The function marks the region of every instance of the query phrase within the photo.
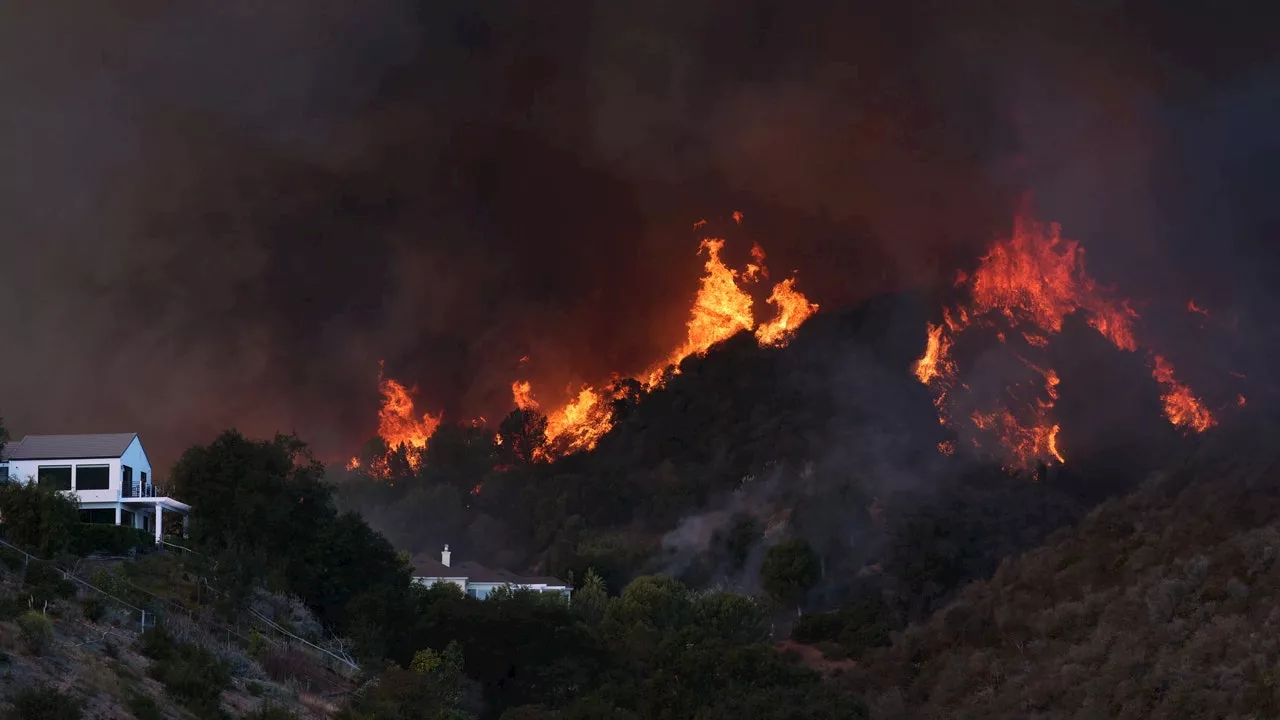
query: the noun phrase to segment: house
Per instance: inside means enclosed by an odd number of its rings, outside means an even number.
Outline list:
[[[472,562],[465,562],[451,566],[451,552],[446,544],[439,560],[423,555],[413,558],[414,575],[413,582],[427,586],[440,582],[457,585],[467,595],[481,600],[500,587],[528,590],[540,593],[558,593],[568,598],[572,590],[566,583],[553,577],[537,576],[521,576],[505,570],[493,570]]]
[[[0,478],[13,478],[20,482],[34,481],[72,494],[79,500],[82,520],[128,526],[154,532],[157,544],[162,538],[165,512],[181,515],[185,537],[190,506],[157,492],[150,463],[136,432],[112,434],[54,435],[28,435],[20,441],[7,444],[0,456]]]

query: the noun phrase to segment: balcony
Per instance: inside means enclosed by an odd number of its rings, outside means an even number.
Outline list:
[[[145,498],[156,497],[157,490],[153,483],[142,483],[138,481],[123,484],[121,498]]]

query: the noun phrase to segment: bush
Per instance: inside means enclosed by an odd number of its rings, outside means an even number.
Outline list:
[[[0,482],[0,514],[4,519],[4,525],[13,543],[30,551],[47,557],[55,555],[67,548],[71,538],[72,528],[79,523],[79,506],[77,500],[37,483],[24,483],[5,480]]]
[[[23,688],[13,695],[10,700],[14,708],[11,717],[15,720],[80,720],[83,715],[83,708],[78,700],[49,686]]]
[[[190,642],[176,642],[161,627],[144,632],[139,642],[141,652],[153,661],[148,673],[163,685],[171,696],[199,718],[220,718],[223,714],[220,707],[221,694],[230,685],[231,675],[225,663],[208,649]]]
[[[97,623],[105,616],[106,610],[105,602],[101,598],[95,597],[91,597],[85,599],[81,604],[82,611],[85,618],[91,622]]]
[[[99,523],[82,523],[72,526],[70,536],[70,551],[77,555],[83,556],[95,553],[102,553],[112,555],[125,555],[138,550],[149,549],[154,545],[154,538],[145,531],[122,525],[121,526]]]
[[[30,610],[21,614],[17,619],[17,623],[23,635],[24,642],[33,654],[40,654],[52,643],[54,636],[53,624],[48,617],[41,613],[34,610]]]
[[[22,612],[28,608],[25,598],[21,598],[17,596],[0,596],[0,621],[11,620],[19,616]]]
[[[129,697],[128,704],[130,711],[137,720],[161,720],[163,714],[159,705],[155,699],[150,696],[140,692],[132,692]]]

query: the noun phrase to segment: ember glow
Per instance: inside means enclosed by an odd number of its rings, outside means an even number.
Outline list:
[[[417,418],[413,397],[417,389],[410,389],[392,379],[379,377],[379,387],[383,400],[379,415],[379,434],[390,451],[404,447],[409,465],[414,471],[421,465],[421,452],[440,425],[443,416],[426,413]],[[345,467],[348,471],[362,470],[371,476],[386,477],[390,471],[386,457],[373,458],[365,468],[358,457],[352,457]]]
[[[698,256],[705,256],[704,269],[689,312],[684,341],[662,359],[633,377],[646,392],[661,387],[685,359],[706,353],[713,346],[741,332],[753,332],[761,347],[782,347],[789,343],[797,329],[819,309],[797,288],[794,276],[775,284],[765,302],[774,307],[774,318],[757,325],[753,309],[754,300],[749,286],[769,277],[763,249],[757,244],[750,249],[752,261],[739,271],[728,266],[721,257],[726,241],[718,238],[703,238],[698,247]],[[567,401],[551,408],[537,399],[531,382],[517,379],[511,386],[513,404],[518,408],[546,413],[545,444],[533,452],[536,459],[546,460],[593,448],[613,426],[613,405],[625,391],[617,383],[596,387],[589,385],[570,391]],[[440,423],[440,415],[416,417],[411,392],[393,380],[380,380],[384,401],[379,417],[379,434],[390,448],[423,449]],[[346,467],[376,475],[386,475],[386,459],[374,459],[366,469],[356,457]],[[741,226],[744,214],[734,211],[732,219]],[[413,464],[419,462],[420,453],[409,453]],[[693,228],[703,228],[708,222],[700,219]],[[522,367],[530,359],[526,356],[520,359]]]
[[[723,239],[705,238],[699,245],[698,254],[706,256],[703,274],[691,308],[684,342],[662,360],[634,378],[648,391],[662,386],[670,373],[675,372],[687,357],[705,354],[713,346],[743,331],[754,332],[760,346],[782,347],[788,343],[798,327],[818,310],[795,286],[795,278],[789,278],[775,285],[767,302],[777,308],[774,319],[757,326],[753,310],[754,301],[746,286],[768,276],[764,252],[757,244],[751,248],[752,261],[741,272],[726,265],[720,255],[726,243]],[[534,455],[546,459],[593,448],[612,427],[614,391],[585,386],[564,405],[547,413],[546,445]],[[513,385],[513,400],[519,408],[536,409],[528,383],[519,381]],[[742,223],[741,213],[734,213],[735,222]]]
[[[1088,323],[1121,351],[1138,350],[1134,326],[1139,317],[1127,300],[1113,296],[1084,271],[1084,251],[1077,242],[1062,239],[1058,224],[1044,225],[1028,218],[1016,218],[1012,237],[993,246],[972,274],[958,273],[955,287],[969,290],[970,304],[943,309],[943,322],[927,325],[925,351],[912,368],[917,380],[933,389],[941,424],[972,433],[971,444],[976,448],[994,449],[1010,469],[1027,469],[1039,465],[1066,462],[1058,446],[1059,425],[1052,418],[1058,394],[1059,375],[1051,368],[1038,366],[1018,351],[1013,353],[1036,382],[1014,382],[994,400],[975,397],[967,384],[958,383],[959,369],[952,355],[955,338],[973,327],[990,329],[1002,344],[1021,337],[1028,353],[1044,349],[1061,330],[1066,317],[1080,311]],[[1191,390],[1174,378],[1172,366],[1162,356],[1152,354],[1152,376],[1161,387],[1165,413],[1173,426],[1201,433],[1217,422]],[[977,407],[967,414],[968,428],[951,423],[957,390],[964,393],[966,407]]]

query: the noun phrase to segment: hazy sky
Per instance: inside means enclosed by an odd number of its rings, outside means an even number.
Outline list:
[[[0,264],[0,308],[0,413],[14,432],[141,431],[158,466],[229,425],[253,434],[295,429],[327,456],[341,456],[373,432],[379,359],[392,375],[419,385],[427,407],[456,416],[503,413],[520,356],[532,355],[527,373],[553,387],[645,366],[675,342],[698,269],[693,221],[706,216],[740,254],[759,239],[776,271],[798,269],[802,286],[828,309],[886,290],[937,283],[1004,229],[1023,190],[1089,248],[1093,273],[1144,296],[1197,294],[1243,312],[1267,299],[1280,211],[1271,199],[1280,183],[1280,100],[1274,34],[1244,4],[1178,3],[1001,2],[962,12],[949,2],[630,2],[497,3],[305,0],[224,0],[200,3],[9,3],[0,9]],[[726,221],[734,209],[746,213],[744,230]]]

